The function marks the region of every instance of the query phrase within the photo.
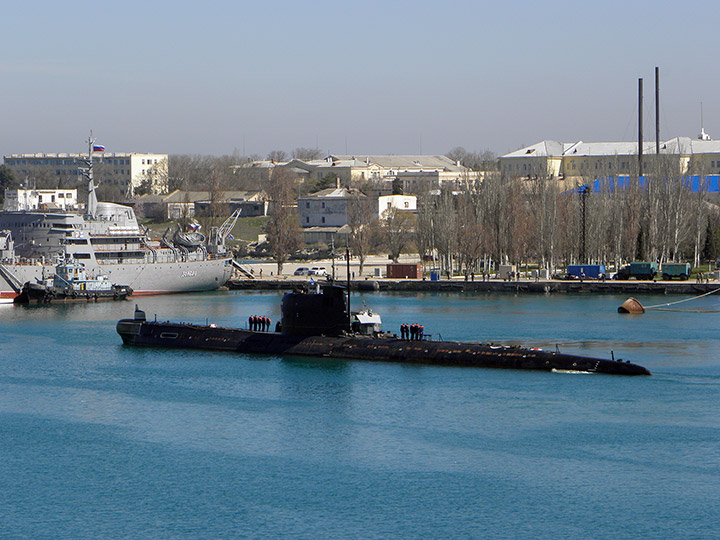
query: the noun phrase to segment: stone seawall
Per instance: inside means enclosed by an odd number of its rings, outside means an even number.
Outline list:
[[[671,294],[698,295],[720,289],[720,282],[698,283],[694,281],[598,281],[586,280],[582,282],[577,281],[553,280],[537,281],[531,280],[509,281],[495,280],[485,281],[443,280],[439,281],[417,280],[370,279],[351,281],[351,289],[357,291],[371,291],[464,292],[541,293],[620,294],[627,295],[650,294]],[[306,278],[294,279],[264,279],[244,280],[232,279],[227,283],[228,288],[236,290],[290,290],[309,283]]]

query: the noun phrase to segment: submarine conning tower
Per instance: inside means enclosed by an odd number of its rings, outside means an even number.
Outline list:
[[[350,321],[347,290],[343,287],[335,285],[325,285],[317,288],[307,291],[295,291],[285,294],[282,300],[282,318],[281,327],[283,333],[296,336],[313,336],[318,335],[337,336],[350,331]]]

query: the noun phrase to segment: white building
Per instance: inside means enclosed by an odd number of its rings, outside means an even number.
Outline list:
[[[305,228],[314,227],[340,227],[349,223],[350,217],[351,204],[368,198],[357,189],[337,187],[323,190],[303,197],[298,198],[298,213],[301,227]]]
[[[77,208],[77,189],[20,189],[6,188],[3,206],[3,211],[19,211],[26,210],[51,209],[73,210]]]
[[[638,167],[638,142],[587,142],[579,141],[570,143],[546,140],[507,154],[499,158],[501,171],[512,178],[533,178],[537,176],[569,181],[573,183],[585,182],[589,178],[597,178],[618,175],[636,174]],[[658,143],[660,156],[673,158],[683,173],[704,174],[720,174],[720,141],[709,139],[708,135],[703,131],[700,138],[677,137]],[[644,141],[643,146],[643,162],[646,173],[657,158],[657,150],[655,141]]]
[[[417,197],[410,195],[384,195],[378,197],[377,216],[384,219],[386,213],[393,208],[404,211],[413,212],[417,210]]]
[[[124,191],[134,192],[145,180],[151,181],[153,193],[161,193],[167,191],[168,179],[168,154],[127,153],[104,153],[93,153],[93,172],[96,185],[116,185]],[[23,182],[37,180],[41,178],[54,177],[60,180],[81,179],[83,160],[87,159],[87,155],[83,154],[60,153],[56,154],[34,153],[36,154],[14,154],[4,157],[4,163],[14,174],[18,181]]]

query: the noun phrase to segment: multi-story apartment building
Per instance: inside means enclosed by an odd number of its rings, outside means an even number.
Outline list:
[[[168,154],[127,153],[103,153],[93,154],[93,172],[96,185],[114,185],[131,194],[144,182],[148,183],[153,193],[162,193],[167,191],[168,179]],[[82,176],[81,168],[86,155],[66,153],[51,154],[41,153],[32,154],[14,154],[4,157],[4,164],[12,170],[18,180],[26,185],[34,185],[43,180],[53,178],[57,180],[59,185],[74,185],[73,182]]]

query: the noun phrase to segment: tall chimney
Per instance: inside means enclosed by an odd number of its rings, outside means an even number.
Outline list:
[[[638,177],[643,176],[643,79],[639,77],[638,82],[638,168]]]
[[[655,128],[656,150],[656,154],[659,155],[660,153],[660,146],[659,135],[660,131],[659,118],[659,67],[655,66]]]

